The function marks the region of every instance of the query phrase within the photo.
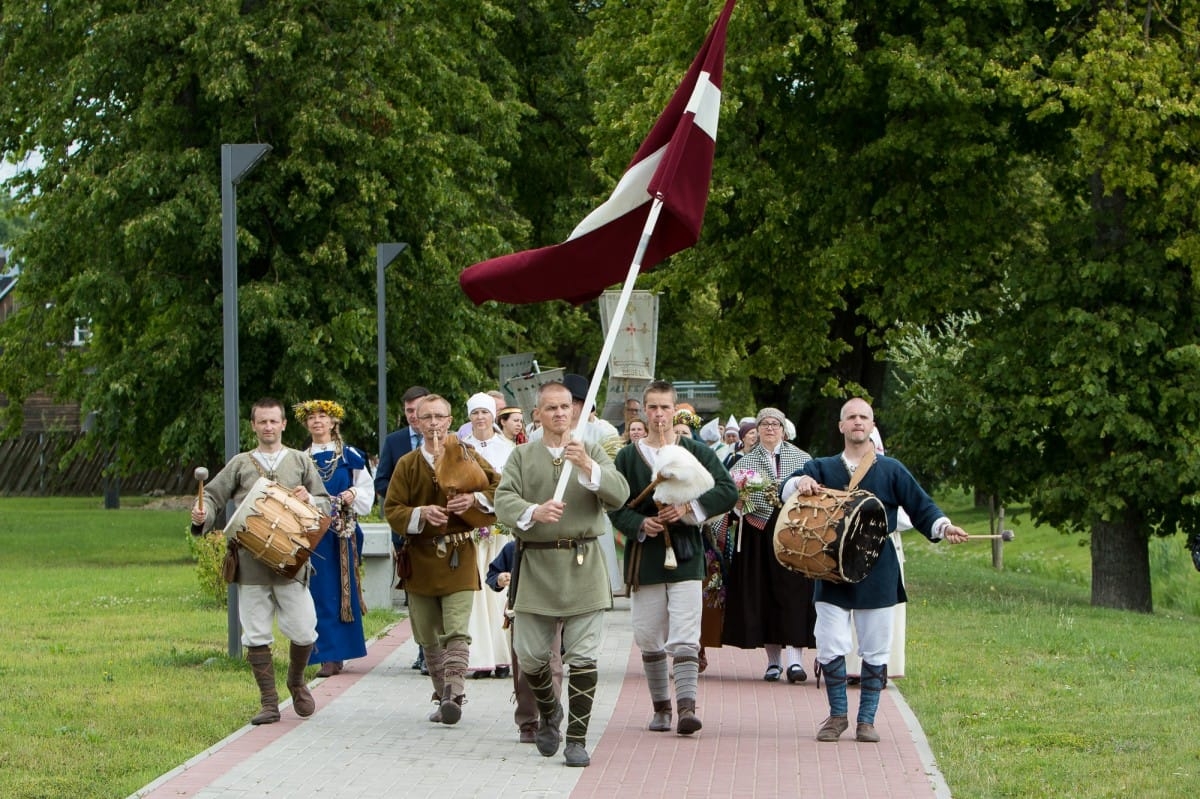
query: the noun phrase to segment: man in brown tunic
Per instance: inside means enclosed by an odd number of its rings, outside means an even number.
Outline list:
[[[453,432],[450,403],[435,393],[422,398],[417,410],[417,421],[423,445],[403,456],[396,464],[385,499],[384,514],[392,530],[405,537],[412,564],[412,574],[405,582],[414,637],[424,650],[438,708],[429,717],[431,721],[454,725],[460,718],[465,691],[464,680],[469,660],[469,622],[474,592],[482,588],[476,561],[474,528],[494,522],[493,499],[500,477],[483,458],[467,446],[463,453],[480,465],[489,485],[484,489],[468,493],[456,493],[452,488],[440,485],[435,470]]]

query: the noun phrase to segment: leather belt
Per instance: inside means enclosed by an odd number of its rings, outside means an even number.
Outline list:
[[[597,540],[596,536],[572,538],[561,538],[554,541],[522,541],[521,546],[526,549],[568,549],[576,546],[583,542]]]

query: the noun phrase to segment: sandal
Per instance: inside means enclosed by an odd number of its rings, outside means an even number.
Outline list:
[[[770,664],[765,673],[763,678],[764,680],[773,682],[779,680],[782,674],[782,669],[780,665],[776,664]]]

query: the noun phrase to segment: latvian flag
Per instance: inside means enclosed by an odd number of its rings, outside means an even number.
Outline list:
[[[662,214],[652,234],[640,268],[645,271],[698,241],[708,196],[718,123],[727,25],[736,0],[728,1],[676,92],[632,160],[610,197],[587,216],[561,244],[509,254],[475,264],[462,271],[459,284],[476,305],[489,300],[517,304],[563,299],[578,305],[596,297],[611,285],[623,281],[630,267],[654,198],[663,200]]]

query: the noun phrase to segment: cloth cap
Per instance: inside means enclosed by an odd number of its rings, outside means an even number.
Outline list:
[[[739,424],[734,416],[730,415],[728,420],[724,428],[724,432],[739,432]]]
[[[485,410],[494,416],[496,412],[496,403],[494,398],[488,394],[480,392],[473,395],[467,400],[467,407],[468,415],[476,410]]]
[[[765,419],[769,418],[777,420],[782,426],[786,427],[787,423],[786,416],[778,409],[771,407],[767,407],[760,410],[756,417],[756,423],[760,423]]]
[[[718,417],[705,424],[700,431],[700,439],[708,443],[713,443],[718,441],[721,437],[720,421]]]
[[[582,401],[586,400],[589,384],[586,378],[578,374],[572,373],[567,373],[562,380],[563,385],[568,389],[574,400]]]
[[[757,425],[755,421],[752,419],[747,421],[743,421],[738,428],[739,438],[744,439],[748,432],[756,429]]]

